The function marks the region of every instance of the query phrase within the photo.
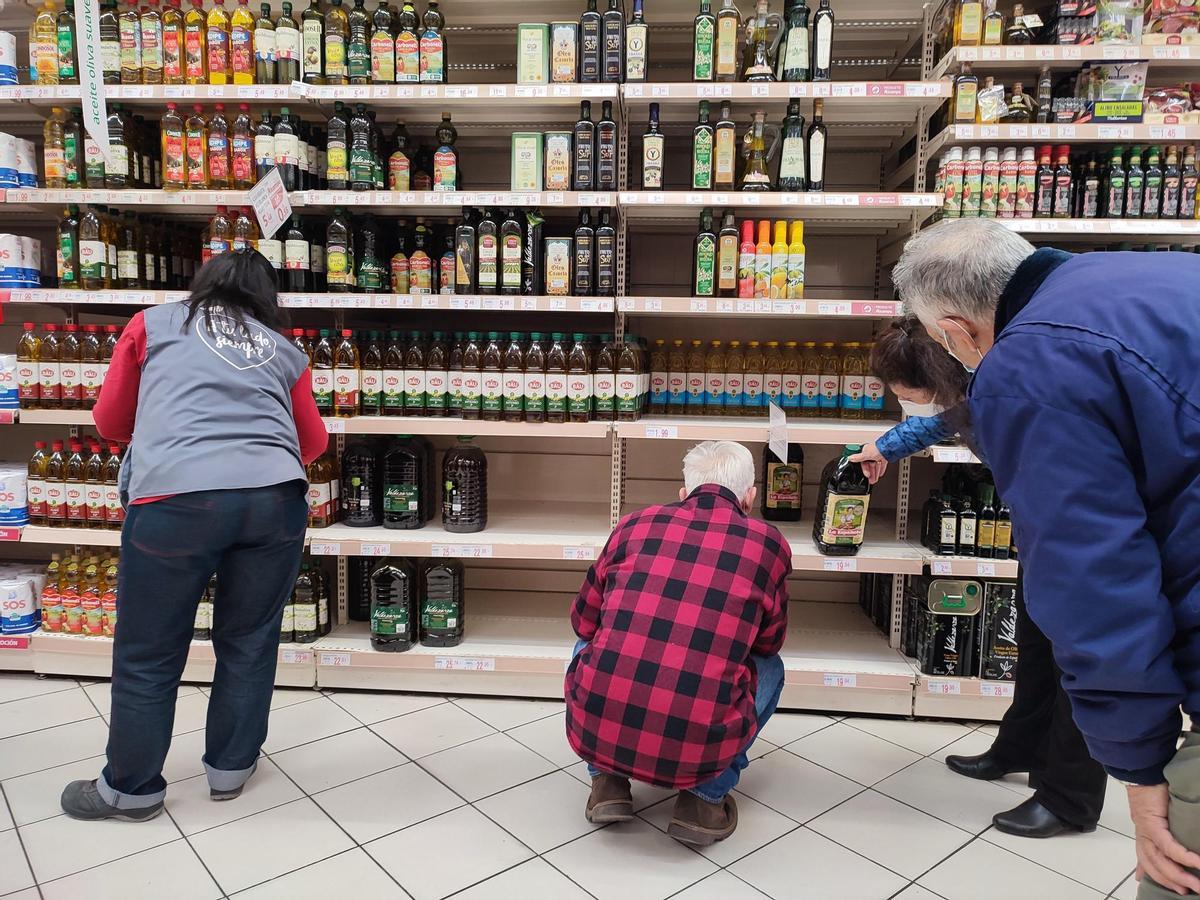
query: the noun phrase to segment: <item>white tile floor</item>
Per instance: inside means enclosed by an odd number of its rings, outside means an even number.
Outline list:
[[[991,814],[1018,804],[1029,791],[1019,778],[984,784],[953,776],[940,761],[946,752],[980,752],[990,744],[993,726],[780,713],[768,724],[739,789],[740,826],[733,838],[698,853],[666,837],[672,793],[635,785],[636,822],[597,830],[583,819],[587,774],[565,744],[561,703],[299,690],[276,691],[265,759],[241,798],[223,804],[209,801],[200,763],[207,696],[203,688],[182,688],[166,775],[170,783],[166,815],[145,824],[74,822],[60,814],[57,797],[67,780],[97,775],[103,761],[109,686],[10,674],[0,677],[0,896],[8,900],[298,900],[352,897],[356,900],[435,900],[452,895],[465,900],[661,900],[737,900],[770,897],[780,900],[1135,900],[1133,845],[1121,788],[1112,789],[1099,831],[1042,842],[1013,839],[990,828]]]

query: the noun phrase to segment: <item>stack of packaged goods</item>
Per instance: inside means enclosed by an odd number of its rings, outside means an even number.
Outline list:
[[[102,552],[112,555],[105,556],[98,552],[88,556],[68,555],[65,559],[55,552],[46,570],[46,578],[41,596],[42,618],[42,630],[46,632],[99,637],[113,637],[117,628],[118,559],[110,547]]]
[[[38,631],[42,624],[42,610],[41,599],[48,577],[47,572],[42,567],[17,563],[0,566],[0,635],[21,635]]]
[[[35,442],[35,450],[23,472],[27,472],[29,504],[29,524],[54,528],[67,527],[120,530],[126,514],[120,496],[119,479],[122,454],[117,444],[108,444],[106,457],[99,438],[86,438],[89,442],[85,450],[84,438],[72,438],[67,448],[61,440],[53,441],[47,453],[46,441]]]
[[[978,677],[990,680],[1013,680],[1017,657],[1015,583],[1010,581],[936,578],[921,576],[911,579],[905,596],[902,623],[902,648],[905,654],[916,659],[922,672],[930,676]]]
[[[1012,540],[1011,512],[1003,500],[997,501],[990,473],[984,472],[980,477],[972,477],[966,468],[956,466],[946,470],[941,490],[933,489],[922,510],[921,544],[939,555],[955,555],[1002,560],[1017,559],[1018,551]]]
[[[20,409],[92,409],[95,405],[119,337],[120,329],[114,325],[86,325],[81,327],[73,323],[62,325],[52,323],[42,324],[43,334],[38,336],[35,323],[25,322],[16,349],[16,379]]]
[[[462,642],[466,627],[465,604],[465,575],[462,562],[451,559],[418,560],[400,558],[377,560],[353,557],[348,597],[349,617],[353,620],[368,621],[372,646],[378,651],[403,652],[417,645],[440,648],[457,646]]]

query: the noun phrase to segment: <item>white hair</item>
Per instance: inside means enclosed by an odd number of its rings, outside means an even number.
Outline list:
[[[729,489],[740,499],[744,498],[755,483],[755,467],[753,457],[747,448],[733,441],[708,441],[696,445],[684,456],[683,471],[685,487],[689,494],[701,485],[716,484]]]
[[[972,218],[947,220],[919,233],[909,240],[891,276],[900,298],[924,324],[929,325],[946,316],[955,316],[974,322],[992,322],[1001,294],[1019,266],[1036,249],[1027,240],[993,219]]]

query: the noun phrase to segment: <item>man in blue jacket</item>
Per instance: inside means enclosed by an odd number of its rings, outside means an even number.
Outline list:
[[[897,289],[928,329],[974,375],[968,395],[975,439],[1013,513],[1030,614],[1051,640],[1076,719],[1094,758],[1128,786],[1143,900],[1200,892],[1200,749],[1200,733],[1189,733],[1180,751],[1181,709],[1200,721],[1200,256],[1180,253],[1092,253],[1076,255],[1034,247],[992,219],[946,221],[913,237],[892,276]]]

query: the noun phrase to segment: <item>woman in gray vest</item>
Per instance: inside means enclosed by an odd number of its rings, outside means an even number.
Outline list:
[[[305,465],[324,452],[328,437],[312,397],[307,357],[280,334],[287,317],[278,304],[273,269],[261,254],[253,251],[223,253],[202,266],[186,302],[150,308],[133,316],[119,340],[93,419],[105,439],[130,443],[121,470],[122,497],[128,514],[122,531],[118,627],[115,635],[108,761],[98,779],[69,783],[61,799],[63,810],[73,818],[147,821],[163,811],[166,785],[161,770],[170,745],[177,689],[187,658],[198,603],[213,573],[218,579],[211,626],[216,665],[208,709],[204,763],[213,800],[234,799],[253,772],[267,729],[283,606],[292,589],[300,564],[307,518]]]

